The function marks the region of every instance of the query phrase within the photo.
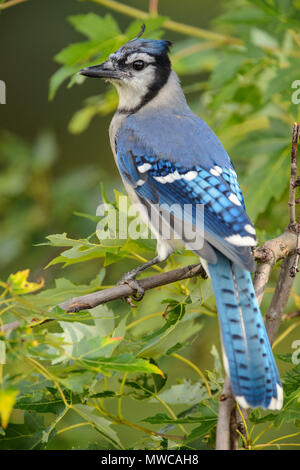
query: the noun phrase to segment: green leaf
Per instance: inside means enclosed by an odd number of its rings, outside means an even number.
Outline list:
[[[27,393],[26,396],[19,396],[16,402],[15,408],[18,409],[30,411],[35,411],[38,413],[50,413],[59,414],[65,406],[61,398],[55,397],[49,392],[45,391],[41,391],[35,392],[34,389],[31,393]]]
[[[189,380],[183,379],[182,383],[171,386],[169,389],[165,390],[159,394],[159,398],[160,398],[165,402],[171,405],[181,405],[185,404],[194,405],[198,403],[204,399],[208,398],[208,396],[206,388],[202,382],[193,383]]]
[[[53,100],[54,97],[59,87],[67,78],[76,73],[79,69],[78,65],[72,66],[64,66],[60,68],[51,76],[49,86],[49,100]]]
[[[92,119],[97,113],[97,109],[93,106],[88,106],[74,113],[69,124],[69,131],[73,134],[77,134],[81,133],[88,128],[89,125]]]
[[[261,48],[267,47],[270,48],[274,48],[278,47],[278,42],[275,38],[265,31],[257,28],[252,28],[251,31],[251,40],[254,45]]]
[[[153,424],[185,424],[202,423],[205,419],[201,416],[196,417],[192,416],[188,416],[181,418],[174,419],[167,415],[163,413],[159,413],[155,415],[147,418],[146,418],[141,421],[146,422]],[[216,422],[216,417],[214,414],[214,422]]]
[[[243,56],[237,55],[230,55],[232,56],[227,56],[224,60],[220,61],[213,71],[210,78],[210,83],[212,88],[219,88],[229,81],[233,78],[237,79],[236,78],[236,74],[240,68],[244,60]]]
[[[202,323],[194,321],[200,316],[197,314],[190,314],[186,317],[184,317],[185,313],[185,304],[178,304],[169,311],[164,325],[153,333],[143,338],[144,344],[138,354],[144,357],[151,357],[155,358],[167,353],[176,343],[185,343],[186,340],[201,330]]]
[[[202,438],[216,428],[218,416],[218,405],[214,402],[210,402],[207,407],[205,403],[200,405],[199,406],[199,410],[201,417],[201,424],[192,430],[185,440],[185,442],[190,442],[197,439]]]
[[[57,234],[49,235],[45,238],[49,240],[50,241],[43,244],[52,246],[56,247],[65,247],[84,246],[82,245],[88,246],[90,245],[89,241],[84,239],[72,239],[67,236],[67,233],[63,233],[61,234]]]
[[[77,370],[69,371],[67,370],[65,374],[59,377],[59,381],[68,389],[75,393],[81,394],[88,390],[96,376],[96,372],[91,371],[87,370]],[[57,370],[57,374],[59,373]]]
[[[277,68],[275,76],[269,83],[263,95],[263,100],[265,104],[276,94],[280,93],[284,93],[284,98],[290,102],[293,91],[292,84],[295,80],[299,80],[299,74],[300,60],[294,59],[291,67],[281,68]]]
[[[29,412],[25,411],[24,416],[24,424],[9,424],[4,437],[0,436],[0,449],[5,450],[9,450],[20,449],[24,450],[28,449],[39,449],[43,447],[42,440],[43,431],[46,429],[43,418],[38,414],[34,412]]]
[[[76,43],[71,44],[58,53],[55,57],[55,61],[68,67],[71,67],[77,64],[83,64],[87,62],[96,56],[101,57],[101,46],[97,40],[91,41]]]
[[[96,39],[101,42],[114,37],[121,33],[117,23],[113,17],[109,14],[105,15],[103,18],[93,13],[86,14],[76,15],[69,17],[69,21],[77,31],[85,35],[92,40]]]
[[[84,337],[77,343],[73,344],[73,352],[72,357],[75,359],[93,359],[98,360],[99,356],[103,357],[107,357],[111,356],[112,352],[116,346],[120,342],[121,338],[101,337],[93,337],[88,339]]]
[[[115,392],[111,390],[107,390],[103,392],[100,392],[90,395],[89,398],[112,398],[116,397],[116,392]]]
[[[118,98],[114,87],[106,93],[89,99],[85,107],[77,111],[72,117],[69,123],[69,131],[74,134],[78,134],[84,131],[89,125],[94,116],[99,115],[106,115],[114,111],[117,107],[118,102]]]
[[[299,364],[294,367],[285,373],[284,378],[284,388],[286,393],[289,394],[299,391],[299,398],[300,396],[299,386],[300,382],[300,364]]]
[[[119,449],[124,449],[115,431],[111,429],[111,422],[101,416],[97,415],[90,406],[78,404],[73,406],[73,408],[85,421],[90,422],[97,431],[109,442],[115,447]]]
[[[163,372],[155,365],[144,359],[135,357],[132,353],[127,353],[116,356],[110,357],[112,358],[99,357],[92,360],[87,359],[81,360],[81,363],[86,365],[95,367],[99,366],[100,370],[107,373],[112,370],[116,370],[124,372],[143,372],[151,374],[158,374],[164,376]]]
[[[223,376],[223,369],[222,364],[219,353],[215,345],[212,345],[212,347],[210,353],[213,357],[214,359],[214,368],[218,376],[221,377]]]
[[[55,287],[51,289],[46,289],[33,296],[29,295],[27,296],[27,300],[32,303],[32,307],[46,307],[55,305],[56,306],[61,302],[69,299],[69,298],[90,293],[99,288],[101,285],[97,278],[91,281],[90,285],[77,285],[72,283],[71,281],[64,278],[59,278],[55,280]],[[85,312],[68,314],[58,307],[53,310],[53,317],[52,316],[51,312],[47,312],[47,318],[53,318],[60,319],[68,321],[76,320],[76,316],[81,319],[87,319],[89,318]]]
[[[52,309],[51,308],[51,313],[49,313],[49,319],[68,322],[77,322],[86,323],[86,322],[90,323],[90,321],[94,319],[90,312],[84,312],[84,311],[76,313],[74,312],[67,313],[66,311],[62,309],[58,306],[57,306]]]
[[[186,443],[193,441],[197,439],[200,439],[204,437],[215,428],[217,423],[217,418],[215,417],[210,418],[212,419],[203,419],[203,421],[200,426],[198,426],[192,430],[192,432],[186,437],[185,442]]]
[[[251,173],[243,180],[244,194],[248,214],[251,220],[255,221],[258,215],[264,212],[272,198],[276,200],[280,199],[288,184],[288,177],[290,165],[290,160],[287,151],[285,151],[281,154],[269,159],[265,162],[262,159],[262,164],[255,172]]]
[[[219,16],[217,19],[218,22],[237,23],[239,24],[244,23],[255,24],[270,21],[270,17],[258,8],[246,5],[235,8],[234,10],[230,10]]]
[[[63,347],[67,356],[61,355],[59,360],[56,360],[55,363],[66,360],[68,358],[92,358],[100,356],[109,357],[120,340],[119,338],[112,338],[108,336],[103,336],[103,320],[106,325],[106,333],[113,331],[114,325],[113,314],[104,306],[100,306],[93,310],[93,317],[94,321],[92,325],[88,325],[77,322],[58,322],[63,330],[63,333],[59,334],[59,337],[64,340],[65,345]]]

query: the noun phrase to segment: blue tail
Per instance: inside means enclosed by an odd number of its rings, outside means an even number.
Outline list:
[[[217,252],[217,264],[207,264],[216,299],[222,335],[224,366],[231,379],[232,389],[237,401],[244,408],[253,407],[261,407],[271,409],[280,409],[282,405],[282,388],[279,375],[257,301],[250,273],[242,269],[219,252]]]

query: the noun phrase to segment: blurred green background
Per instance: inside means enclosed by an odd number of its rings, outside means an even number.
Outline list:
[[[82,36],[73,29],[65,18],[76,14],[94,12],[102,16],[109,10],[90,2],[77,2],[73,0],[31,0],[6,11],[0,16],[0,79],[5,81],[7,88],[7,105],[0,105],[0,249],[1,279],[6,279],[10,273],[21,269],[30,268],[32,280],[42,276],[49,287],[60,268],[56,266],[43,270],[56,252],[46,246],[35,247],[49,234],[66,232],[73,238],[85,237],[94,230],[94,223],[87,219],[76,216],[74,212],[94,214],[101,199],[100,182],[104,182],[107,195],[112,198],[114,188],[124,192],[112,155],[109,143],[108,130],[111,115],[96,117],[85,132],[74,135],[69,132],[68,125],[72,116],[82,105],[84,99],[108,90],[109,86],[98,80],[87,80],[83,86],[61,87],[52,101],[48,100],[49,78],[58,69],[53,57],[68,44],[82,40]],[[217,0],[212,4],[209,0],[177,2],[170,0],[160,0],[159,13],[175,20],[202,28],[210,29],[211,21],[223,12],[228,2],[224,0]],[[213,360],[209,355],[213,342],[219,347],[219,334],[214,320],[208,317],[204,319],[205,329],[189,349],[190,358],[203,369],[212,368]],[[271,235],[278,234],[287,224],[286,200],[277,205],[267,208],[268,218],[258,218],[258,226],[263,241],[265,225],[272,221]],[[95,261],[66,268],[68,278],[78,282],[90,280],[99,270],[101,263]],[[63,438],[55,438],[50,445],[54,448],[82,446],[82,430],[73,431]],[[116,282],[121,274],[129,269],[129,262],[122,261],[108,268],[108,282]],[[184,88],[208,78],[208,73],[201,71],[193,74],[185,74],[181,77]],[[175,381],[178,376],[192,377],[193,373],[189,371],[180,363],[176,369],[170,369],[170,380]],[[294,332],[287,340],[282,342],[277,352],[291,352],[290,344],[298,335]],[[113,11],[122,31],[133,20]],[[246,168],[242,153],[236,150],[234,164],[241,171]],[[149,2],[145,0],[123,2],[147,11]],[[173,41],[183,40],[183,36],[167,30],[165,37]],[[140,407],[132,404],[127,411],[142,415],[143,403]],[[124,428],[121,437],[130,443],[132,431]],[[95,440],[93,432],[85,429],[85,440]],[[270,300],[270,292],[265,295],[264,312]],[[288,307],[291,312],[295,307],[292,301]],[[146,302],[139,312],[148,309]],[[273,282],[278,272],[275,268],[273,276]],[[294,290],[299,291],[299,279]],[[281,364],[281,369],[285,371],[285,364]],[[160,411],[155,409],[154,404],[152,412]],[[194,103],[200,98],[196,95]]]

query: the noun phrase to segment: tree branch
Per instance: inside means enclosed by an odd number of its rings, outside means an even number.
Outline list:
[[[232,411],[234,404],[234,399],[231,387],[230,378],[226,375],[223,388],[222,393],[219,400],[219,406],[217,427],[216,440],[216,450],[228,450],[230,444],[231,438],[230,434],[231,430],[231,426],[229,426]]]
[[[255,273],[253,283],[254,281],[254,287],[259,305],[261,303],[268,280],[274,265],[281,259],[285,258],[296,249],[297,239],[296,233],[287,229],[282,235],[266,242],[260,247],[258,247],[253,250],[253,254],[258,263]]]
[[[149,0],[149,13],[153,15],[158,15],[158,6],[159,0]]]
[[[82,296],[73,298],[61,303],[59,306],[68,312],[77,312],[81,310],[90,309],[101,304],[114,300],[130,296],[136,293],[135,289],[126,284],[122,285],[117,285],[111,288]],[[201,275],[202,279],[207,277],[206,273],[201,264],[195,264],[187,266],[139,280],[139,283],[145,291],[178,281]]]
[[[4,3],[0,4],[0,10],[3,10],[16,5],[24,2],[28,0],[10,0]]]
[[[218,33],[170,20],[166,20],[163,24],[163,27],[170,30],[186,35],[198,38],[205,39],[218,42],[224,44],[231,44],[242,45],[243,41],[238,38],[231,37],[224,34]],[[113,0],[90,0],[95,3],[99,4],[108,8],[112,10],[117,11],[131,17],[136,18],[141,20],[145,20],[151,17],[149,13],[127,5],[121,2]]]
[[[292,264],[293,266],[294,255],[292,254],[283,260],[279,276],[273,297],[266,315],[265,323],[270,342],[272,344],[274,340],[281,321],[284,309],[288,301],[291,291],[294,280],[294,278],[290,276],[290,271]]]
[[[296,123],[294,123],[292,134],[291,158],[291,171],[290,182],[289,201],[288,201],[290,221],[289,224],[289,229],[296,232],[296,226],[295,205],[295,194],[296,188],[298,184],[296,183],[297,177],[297,147],[298,143],[299,131],[300,126]]]

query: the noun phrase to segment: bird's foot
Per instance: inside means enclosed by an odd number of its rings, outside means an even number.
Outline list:
[[[141,284],[137,281],[135,277],[136,275],[135,271],[132,271],[125,274],[118,283],[118,285],[122,285],[126,284],[130,286],[131,288],[135,290],[135,293],[131,294],[131,296],[125,297],[125,301],[132,307],[136,308],[136,306],[133,302],[133,300],[137,301],[138,302],[142,300],[144,296],[145,291]]]

